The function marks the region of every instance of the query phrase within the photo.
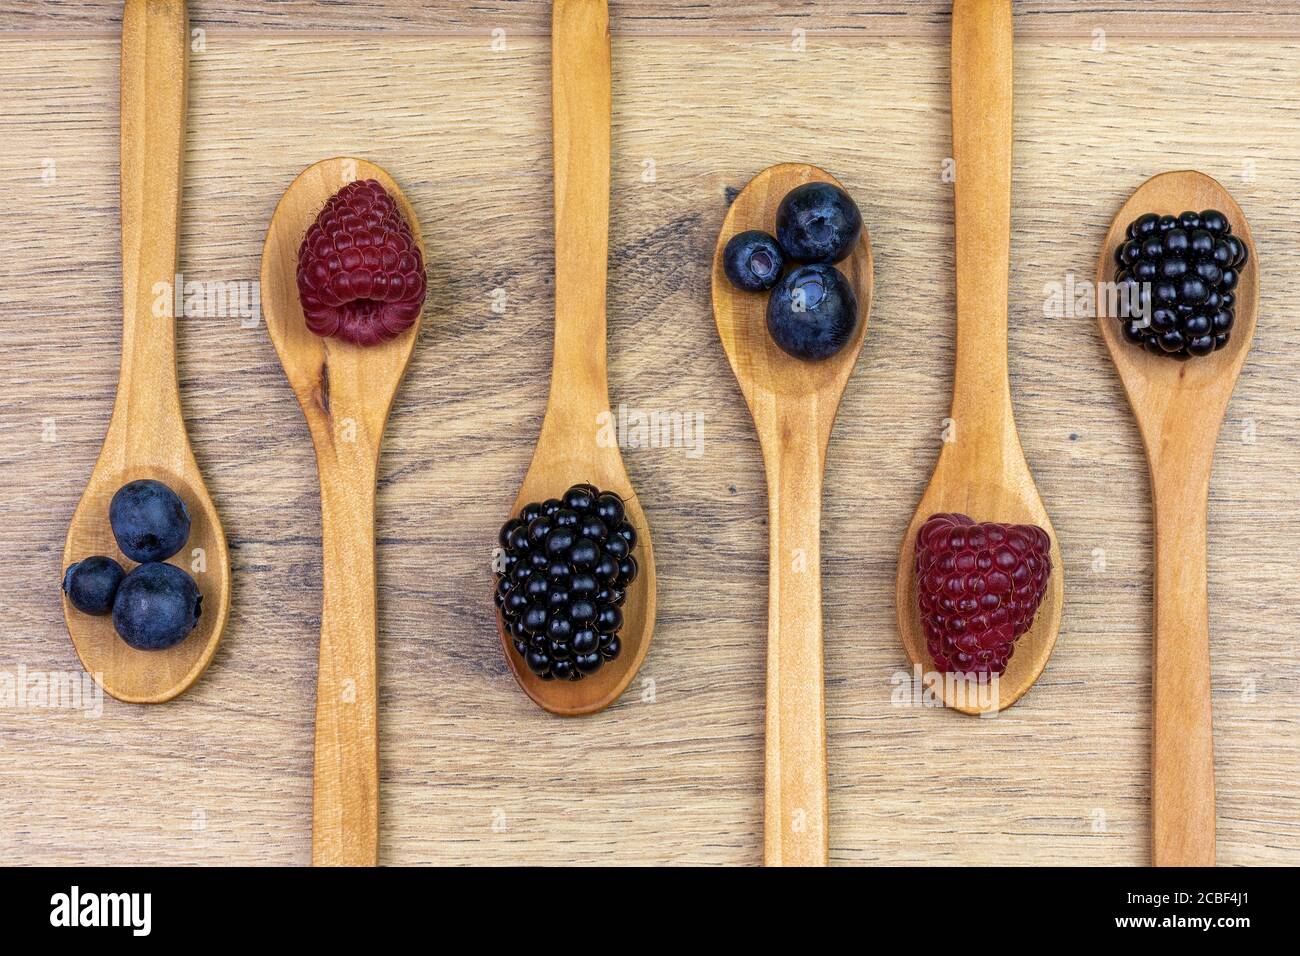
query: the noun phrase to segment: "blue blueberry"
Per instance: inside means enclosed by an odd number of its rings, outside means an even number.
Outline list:
[[[760,230],[749,230],[737,234],[730,239],[724,249],[723,263],[725,273],[734,286],[753,292],[768,290],[779,280],[784,264],[785,258],[776,240],[769,234]]]
[[[201,595],[192,577],[182,569],[170,564],[152,562],[142,564],[127,574],[118,588],[112,611],[113,626],[128,645],[141,650],[161,650],[175,645],[187,636],[198,622],[201,612]]]
[[[856,297],[849,283],[834,266],[819,263],[802,266],[789,272],[772,292],[768,303],[766,317],[769,334],[780,348],[791,355],[804,360],[819,360],[829,358],[843,349],[853,337],[858,325]]]
[[[87,614],[102,615],[111,611],[116,593],[125,573],[118,563],[111,558],[99,555],[86,558],[69,566],[64,575],[62,587],[72,604],[79,610]]]
[[[184,501],[163,483],[148,478],[130,482],[119,489],[112,499],[109,511],[110,524],[119,547],[126,556],[140,563],[161,561],[177,553],[185,544],[189,536],[191,523]]]
[[[777,240],[789,259],[799,262],[838,262],[850,254],[859,240],[862,230],[862,218],[857,206],[844,190],[825,182],[810,182],[795,188],[786,195],[778,208],[776,219]]]

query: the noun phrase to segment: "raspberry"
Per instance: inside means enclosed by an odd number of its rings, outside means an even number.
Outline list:
[[[298,252],[297,282],[301,304],[309,331],[323,337],[336,337],[365,347],[395,337],[411,327],[420,315],[426,294],[426,279],[421,251],[392,197],[374,179],[351,182],[330,198],[306,234]]]
[[[963,514],[934,514],[924,524],[917,534],[915,566],[921,618],[930,654],[939,672],[1003,674],[1014,649],[1015,641],[1029,629],[1042,598],[1051,572],[1050,539],[1038,526],[975,522]]]

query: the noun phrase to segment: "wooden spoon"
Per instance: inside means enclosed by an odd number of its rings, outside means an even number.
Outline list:
[[[979,521],[1037,524],[1052,538],[1052,569],[1048,588],[1030,631],[1019,639],[1006,671],[997,682],[997,699],[992,699],[991,688],[946,679],[935,686],[948,706],[970,714],[996,712],[1018,701],[1040,675],[1057,639],[1063,607],[1063,570],[1059,544],[1026,462],[1016,428],[1008,378],[1007,327],[1012,145],[1012,21],[1010,0],[955,0],[952,18],[952,98],[953,154],[956,165],[955,202],[957,342],[951,418],[935,471],[903,539],[897,571],[896,609],[899,628],[908,657],[927,672],[934,671],[919,616],[914,569],[915,537],[921,525],[934,513],[959,512]]]
[[[376,865],[378,854],[378,791],[376,670],[377,634],[374,539],[375,484],[381,441],[391,404],[416,342],[420,322],[393,339],[366,348],[308,331],[297,292],[296,263],[300,242],[329,197],[353,180],[377,180],[394,199],[424,254],[417,215],[388,172],[362,159],[333,158],[308,167],[287,190],[275,210],[264,245],[261,272],[263,309],[272,341],[306,419],[315,448],[321,495],[323,570],[323,592],[317,698],[313,817],[313,863],[317,865]]]
[[[113,697],[126,702],[157,703],[172,699],[193,684],[210,662],[218,646],[228,612],[230,591],[229,557],[222,526],[192,454],[181,409],[175,359],[174,301],[186,107],[188,23],[185,3],[128,0],[122,23],[120,171],[124,323],[119,383],[107,434],[94,470],[72,518],[64,550],[64,566],[98,553],[113,557],[129,570],[132,564],[118,549],[108,521],[110,501],[122,484],[149,477],[165,483],[183,499],[191,516],[191,535],[185,547],[170,561],[192,573],[202,595],[201,616],[195,630],[177,645],[162,651],[137,651],[118,637],[109,618],[84,615],[64,597],[64,618],[82,664]]]
[[[1099,293],[1098,312],[1101,330],[1137,420],[1146,451],[1153,495],[1155,545],[1152,782],[1152,847],[1155,866],[1209,866],[1215,863],[1215,810],[1207,581],[1207,509],[1213,452],[1224,415],[1255,330],[1258,295],[1258,263],[1252,258],[1242,270],[1236,291],[1235,320],[1228,345],[1215,353],[1183,362],[1147,353],[1123,339],[1113,302]],[[1120,210],[1104,242],[1097,274],[1098,290],[1114,280],[1114,256],[1129,223],[1146,212],[1175,215],[1185,210],[1217,209],[1226,215],[1235,234],[1255,253],[1250,228],[1239,206],[1217,181],[1197,171],[1161,173],[1140,186]]]
[[[722,263],[726,243],[736,234],[753,228],[773,232],[777,208],[790,189],[814,180],[841,185],[826,171],[804,164],[780,164],[759,172],[737,196],[724,220],[715,251],[712,280],[713,315],[725,350],[753,418],[764,457],[769,503],[769,617],[767,667],[765,812],[764,862],[768,865],[826,865],[828,858],[827,783],[824,709],[820,558],[820,525],[823,475],[828,443],[841,398],[864,341],[872,297],[873,269],[869,238],[865,228],[854,254],[837,265],[854,289],[859,305],[859,326],[851,342],[838,355],[820,362],[805,362],[782,351],[767,333],[765,315],[768,296],[740,291],[726,277]]]
[[[582,715],[599,711],[617,699],[635,675],[649,649],[655,620],[656,579],[650,530],[616,446],[600,438],[609,408],[606,368],[606,295],[610,178],[611,75],[607,4],[590,0],[557,0],[553,7],[552,52],[556,272],[555,281],[556,318],[551,389],[539,440],[511,514],[517,514],[526,504],[560,496],[573,484],[587,482],[623,497],[627,520],[636,527],[639,574],[626,593],[621,655],[581,681],[544,681],[529,671],[498,621],[503,653],[516,680],[532,700],[548,711],[562,715]]]

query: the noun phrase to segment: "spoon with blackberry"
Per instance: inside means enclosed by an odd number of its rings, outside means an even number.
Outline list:
[[[1217,436],[1256,327],[1258,268],[1250,265],[1253,237],[1241,208],[1217,181],[1197,171],[1178,171],[1157,175],[1138,188],[1120,209],[1105,239],[1097,272],[1099,325],[1138,423],[1148,461],[1153,501],[1155,565],[1153,630],[1152,813],[1152,861],[1159,866],[1211,866],[1215,859],[1215,807],[1207,578],[1208,491]]]
[[[864,343],[873,287],[872,248],[857,207],[830,173],[813,166],[788,162],[760,171],[735,198],[725,217],[715,250],[712,280],[713,311],[720,339],[752,416],[763,453],[769,503],[769,571],[766,722],[764,864],[803,866],[827,864],[829,847],[820,558],[822,482],[830,437],[844,391]],[[792,266],[780,276],[786,257]],[[775,240],[764,231],[775,227]]]
[[[951,60],[956,262],[956,352],[950,420],[935,470],[902,540],[896,583],[896,618],[907,655],[924,673],[941,675],[934,685],[948,707],[970,714],[998,711],[1016,702],[1040,676],[1055,644],[1061,620],[1063,592],[1060,550],[1018,438],[1008,376],[1008,322],[1012,145],[1012,17],[1010,0],[957,0],[953,3]]]
[[[67,627],[82,664],[117,700],[157,704],[179,695],[198,679],[216,652],[228,613],[230,589],[229,557],[223,529],[192,452],[181,407],[176,369],[174,300],[186,112],[188,21],[185,3],[129,0],[123,11],[121,63],[121,224],[124,322],[119,383],[108,430],[94,470],[72,518],[65,545],[65,568],[90,556],[123,557],[109,519],[113,500],[121,489],[147,487],[180,500],[175,509],[189,529],[155,558],[127,549],[143,570],[130,576],[142,584],[149,575],[168,575],[198,590],[198,620],[185,638],[160,649],[141,649],[117,634],[110,616],[78,613],[71,599],[64,602]],[[172,555],[183,572],[192,573],[193,586],[169,567],[151,563]],[[148,630],[160,623],[152,614],[138,622]]]
[[[606,297],[610,180],[611,70],[607,3],[588,0],[557,0],[553,8],[552,42],[555,233],[555,332],[550,393],[538,442],[510,517],[502,530],[496,596],[501,644],[508,665],[524,693],[548,712],[569,716],[595,713],[615,701],[632,680],[649,649],[655,620],[655,570],[650,531],[615,442],[606,440],[609,405],[606,366]]]

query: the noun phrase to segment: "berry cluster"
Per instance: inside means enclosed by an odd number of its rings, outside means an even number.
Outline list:
[[[747,230],[732,237],[723,249],[723,269],[732,285],[750,292],[771,291],[766,310],[767,330],[780,349],[800,359],[814,361],[832,357],[848,344],[858,327],[857,300],[850,283],[833,264],[850,256],[859,241],[863,226],[860,210],[844,190],[830,183],[815,181],[796,187],[785,196],[777,209],[775,237],[761,230]],[[798,264],[783,274],[787,261]]]
[[[70,603],[81,612],[94,615],[110,614],[118,635],[129,645],[140,650],[161,650],[177,644],[192,631],[200,617],[202,600],[197,584],[184,569],[164,562],[184,547],[190,535],[191,519],[183,500],[166,485],[151,478],[132,481],[117,490],[109,507],[109,523],[119,548],[127,558],[141,563],[128,573],[111,557],[95,554],[67,567],[62,587]]]
[[[930,654],[939,672],[1003,674],[1017,639],[1028,631],[1044,595],[1051,570],[1050,539],[1038,526],[975,522],[962,514],[935,514],[923,524],[916,537],[915,564],[921,618]]]
[[[636,530],[626,519],[622,498],[584,483],[571,487],[562,498],[530,504],[501,528],[500,541],[504,554],[494,599],[515,648],[530,670],[541,678],[579,680],[618,656],[626,590],[639,573],[633,552],[637,542]]]
[[[375,180],[352,181],[329,199],[306,234],[298,251],[297,287],[308,330],[322,337],[336,337],[365,347],[395,337],[411,327],[420,315],[426,295],[426,278],[421,250],[392,196]]]
[[[1249,255],[1245,243],[1232,234],[1226,215],[1213,209],[1200,212],[1187,211],[1176,217],[1151,213],[1140,216],[1127,226],[1126,239],[1116,248],[1116,282],[1123,305],[1118,316],[1125,339],[1151,352],[1181,359],[1210,354],[1228,344],[1235,317],[1235,288]]]

